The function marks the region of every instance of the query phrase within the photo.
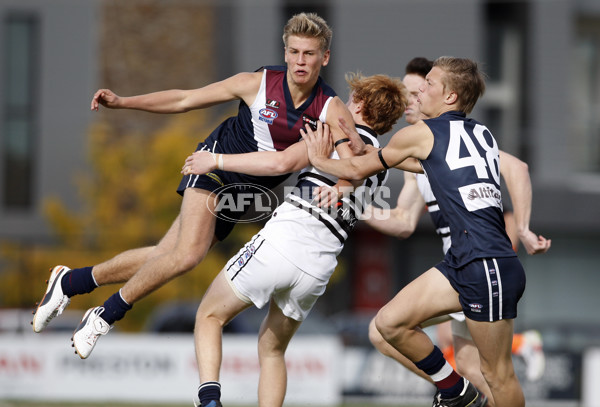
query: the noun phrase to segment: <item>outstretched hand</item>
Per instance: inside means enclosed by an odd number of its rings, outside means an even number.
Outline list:
[[[550,249],[551,245],[551,240],[547,239],[540,235],[539,236],[532,232],[528,230],[520,235],[520,240],[526,250],[528,254],[532,255],[546,253]]]
[[[206,150],[203,150],[195,152],[191,155],[187,157],[181,171],[182,175],[200,174],[204,174],[212,171],[217,168],[216,161],[212,153]]]
[[[317,128],[314,132],[307,123],[304,129],[300,129],[300,133],[306,144],[308,151],[309,161],[314,164],[314,161],[323,158],[327,158],[331,155],[333,148],[328,124],[317,121]]]
[[[108,89],[99,89],[94,95],[91,102],[91,110],[99,111],[99,105],[102,105],[108,108],[117,108],[120,97],[110,90]]]

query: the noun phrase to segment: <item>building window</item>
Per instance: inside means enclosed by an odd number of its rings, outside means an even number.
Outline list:
[[[573,92],[570,98],[573,113],[572,132],[575,142],[570,144],[573,150],[571,152],[573,157],[576,170],[580,172],[600,172],[600,114],[600,62],[600,19],[583,19],[578,21],[578,27],[575,42],[573,61]]]
[[[28,209],[32,207],[33,201],[33,181],[35,165],[34,155],[36,132],[35,86],[38,75],[36,58],[38,54],[38,32],[39,22],[35,16],[24,14],[9,14],[4,18],[3,31],[4,42],[3,46],[4,56],[2,60],[3,84],[3,94],[2,98],[3,110],[2,137],[0,151],[2,155],[1,173],[2,177],[2,204],[5,209]]]
[[[523,82],[527,52],[525,39],[527,34],[526,30],[528,9],[526,2],[505,2],[488,1],[485,7],[485,42],[483,71],[487,74],[485,95],[482,100],[482,118],[497,140],[501,149],[515,155],[523,160],[527,161],[526,137],[522,134],[527,120],[525,109],[526,103]]]

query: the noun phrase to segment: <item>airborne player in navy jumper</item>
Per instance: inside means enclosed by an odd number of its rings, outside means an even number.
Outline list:
[[[291,18],[284,28],[283,36],[286,68],[264,69],[258,72],[245,72],[195,90],[170,90],[129,97],[120,97],[108,89],[99,89],[92,99],[91,108],[96,111],[100,105],[116,109],[133,109],[159,113],[178,113],[235,100],[240,100],[239,115],[228,119],[215,130],[199,148],[210,149],[217,158],[223,153],[242,153],[254,151],[278,151],[294,144],[300,139],[299,129],[307,122],[319,119],[332,125],[332,132],[343,136],[337,124],[339,115],[352,122],[352,118],[346,106],[320,78],[320,69],[329,63],[332,32],[325,21],[316,14],[301,13]],[[213,214],[219,202],[210,198],[211,192],[225,185],[240,183],[245,184],[253,183],[270,188],[281,182],[285,177],[252,177],[216,170],[208,174],[183,177],[178,191],[183,195],[180,213],[158,245],[126,251],[107,261],[94,266],[71,270],[63,265],[53,268],[46,293],[34,315],[33,326],[34,332],[41,332],[54,317],[62,312],[73,295],[87,293],[102,285],[126,282],[124,286],[110,297],[102,306],[89,309],[74,333],[73,342],[76,351],[81,358],[87,358],[93,349],[99,336],[108,333],[110,325],[122,318],[135,302],[157,289],[170,280],[190,270],[201,262],[212,246],[228,235],[243,212],[229,213],[217,218]],[[360,150],[365,145],[357,135],[350,147]],[[291,162],[282,173],[289,173],[303,168]],[[236,193],[235,188],[229,188],[230,193]]]
[[[319,77],[306,101],[300,106],[296,108],[292,102],[289,86],[286,80],[287,70],[285,66],[268,66],[257,71],[261,72],[260,86],[253,103],[249,105],[241,100],[238,115],[228,119],[223,123],[204,141],[199,144],[196,150],[210,151],[214,154],[237,154],[258,151],[282,151],[299,140],[299,131],[307,122],[316,124],[316,120],[327,121],[329,103],[337,94]],[[182,195],[187,188],[199,188],[212,192],[232,184],[244,184],[244,194],[255,185],[273,189],[289,176],[289,173],[277,176],[254,176],[245,174],[228,172],[217,168],[208,174],[196,175],[184,175],[177,191]],[[218,240],[224,240],[236,224],[229,219],[238,219],[245,213],[252,202],[248,200],[242,200],[247,206],[242,210],[229,211],[225,206],[217,217],[215,235]],[[236,194],[241,190],[229,188],[227,194]],[[244,135],[243,137],[231,137],[236,133]],[[232,201],[237,201],[234,196]]]
[[[305,136],[311,163],[323,171],[348,179],[361,179],[385,168],[395,167],[409,157],[419,159],[428,177],[444,218],[448,220],[452,236],[451,246],[443,261],[427,271],[408,285],[378,312],[374,323],[384,339],[431,377],[438,389],[433,406],[485,406],[486,399],[478,390],[455,372],[439,350],[418,326],[429,318],[463,310],[467,318],[467,325],[481,356],[481,368],[498,407],[522,407],[526,403],[512,364],[511,353],[514,319],[517,315],[517,303],[525,289],[525,274],[505,231],[500,198],[499,157],[497,145],[490,131],[480,123],[466,117],[486,88],[476,63],[468,59],[441,57],[436,60],[418,94],[421,112],[431,118],[399,130],[384,148],[378,151],[344,160],[330,160],[326,157],[330,148],[322,132],[308,131]]]

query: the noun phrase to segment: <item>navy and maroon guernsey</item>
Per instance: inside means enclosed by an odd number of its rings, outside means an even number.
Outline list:
[[[244,101],[240,101],[237,115],[227,119],[222,123],[202,142],[196,148],[224,154],[237,154],[261,151],[282,151],[301,139],[300,130],[307,122],[315,128],[317,119],[325,123],[329,103],[337,94],[319,77],[309,98],[297,109],[293,104],[286,78],[287,67],[283,66],[262,67],[263,74],[260,87],[253,103],[248,106]],[[197,175],[185,175],[181,180],[177,192],[182,195],[187,188],[197,188],[206,190],[219,195],[224,194],[229,196],[227,201],[239,202],[235,195],[252,193],[259,194],[264,192],[264,188],[272,189],[282,183],[290,174],[271,176],[256,176],[219,170],[217,169],[207,174]],[[215,233],[219,240],[223,240],[231,231],[236,223],[247,211],[252,204],[251,200],[243,200],[241,204],[233,208],[220,208]]]
[[[281,151],[300,140],[300,130],[307,122],[316,125],[316,119],[325,122],[328,104],[336,94],[320,77],[317,82],[310,97],[298,108],[294,107],[286,79],[286,66],[271,66],[263,68],[263,76],[260,88],[255,100],[251,106],[241,101],[239,107],[238,115],[228,119],[217,128],[204,142],[212,149],[215,139],[217,143],[214,152],[232,154],[259,151]]]

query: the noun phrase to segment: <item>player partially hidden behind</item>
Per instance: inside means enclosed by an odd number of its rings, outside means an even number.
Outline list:
[[[345,105],[329,86],[320,78],[320,69],[329,63],[332,32],[325,21],[316,14],[301,13],[292,17],[284,28],[283,37],[286,67],[264,67],[256,72],[239,74],[195,90],[170,90],[130,97],[120,97],[108,89],[97,90],[90,106],[97,111],[99,105],[114,109],[134,109],[158,113],[178,113],[235,100],[240,100],[238,115],[226,120],[203,142],[198,145],[198,150],[209,150],[217,156],[228,153],[243,153],[255,151],[281,151],[298,142],[302,125],[320,120],[331,125],[333,133],[343,135],[339,129],[338,117],[345,117],[351,123],[351,116]],[[41,332],[54,317],[62,312],[74,295],[92,292],[97,286],[127,282],[100,306],[88,309],[73,336],[73,345],[80,358],[88,358],[100,336],[107,334],[111,326],[123,317],[133,304],[174,278],[190,270],[202,261],[213,245],[226,238],[250,204],[249,199],[244,210],[234,210],[214,216],[218,203],[209,197],[212,192],[229,185],[242,184],[249,188],[227,188],[232,201],[237,201],[235,194],[248,192],[252,185],[271,188],[281,183],[288,175],[259,177],[223,171],[219,161],[218,168],[208,174],[184,176],[177,190],[183,197],[179,215],[165,235],[156,246],[140,248],[124,252],[101,264],[71,270],[65,266],[57,266],[52,270],[47,290],[37,309],[32,323],[34,332]],[[303,168],[292,163],[280,172],[289,173]],[[364,145],[357,135],[351,147],[360,151]]]
[[[361,213],[387,175],[387,171],[382,171],[370,177],[350,195],[342,198],[331,212],[316,206],[320,192],[334,186],[339,179],[308,166],[299,174],[296,188],[274,212],[267,224],[228,262],[215,279],[203,298],[198,310],[195,329],[195,343],[200,381],[198,396],[202,407],[220,407],[221,387],[219,381],[222,346],[221,342],[223,326],[244,310],[253,305],[260,308],[269,303],[269,311],[260,328],[258,344],[260,375],[258,394],[258,405],[264,407],[282,406],[284,400],[287,382],[285,351],[292,337],[325,289],[337,263],[337,257]],[[381,75],[365,77],[354,75],[347,78],[351,92],[347,106],[352,114],[357,130],[367,146],[378,147],[377,135],[390,131],[405,109],[407,98],[404,87],[400,80]],[[259,175],[276,171],[278,161],[287,155],[294,161],[308,165],[307,149],[298,150],[292,147],[282,152],[222,156],[224,168]],[[197,152],[187,159],[183,169],[184,173],[200,174],[214,169],[215,162],[209,153]],[[332,158],[353,156],[346,139],[333,139],[337,148]]]

